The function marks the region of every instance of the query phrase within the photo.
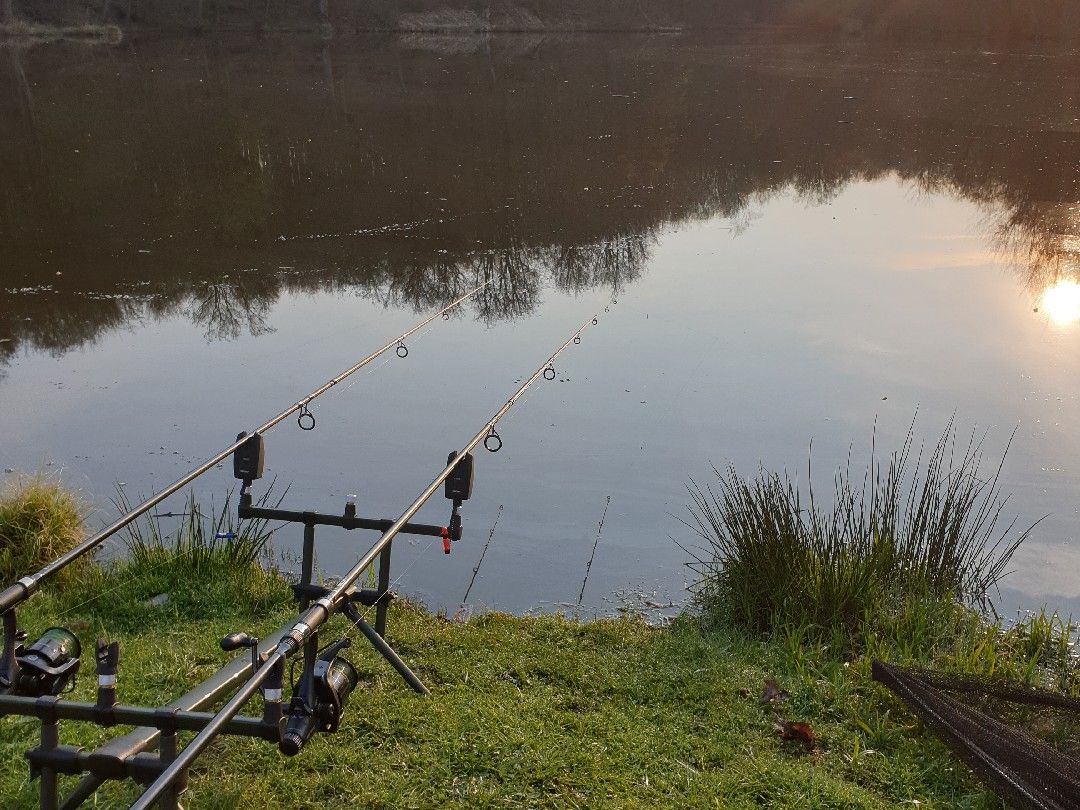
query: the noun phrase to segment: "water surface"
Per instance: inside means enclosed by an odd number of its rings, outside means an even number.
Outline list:
[[[498,521],[469,603],[516,611],[576,605],[601,518],[605,519],[582,603],[586,612],[683,602],[686,482],[708,479],[710,464],[787,469],[805,481],[809,444],[819,488],[848,456],[865,461],[876,421],[878,447],[898,447],[917,410],[916,437],[933,442],[953,416],[962,436],[986,433],[987,454],[998,455],[1016,430],[1002,484],[1022,525],[1049,514],[1017,557],[1001,606],[1080,608],[1079,492],[1080,316],[1080,57],[1071,52],[988,52],[969,46],[891,49],[875,44],[792,45],[752,31],[716,41],[674,36],[141,41],[106,50],[62,45],[0,52],[0,421],[4,469],[57,469],[99,507],[93,520],[106,521],[117,481],[133,497],[153,491],[477,281],[492,282],[464,311],[410,341],[409,358],[380,361],[317,403],[318,429],[306,434],[289,421],[268,436],[269,476],[289,485],[288,506],[337,512],[355,494],[363,514],[394,517],[569,331],[599,309],[602,318],[500,427],[506,448],[478,458],[476,494],[466,507],[466,538],[448,559],[425,540],[397,544],[396,586],[436,607],[457,608],[497,516]],[[327,575],[342,572],[374,536],[324,531],[318,561]],[[232,482],[226,469],[203,477],[198,492],[219,502]],[[441,524],[449,510],[439,498],[420,517]],[[299,531],[279,532],[277,548],[296,551]]]

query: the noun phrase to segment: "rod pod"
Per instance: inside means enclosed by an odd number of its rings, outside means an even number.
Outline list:
[[[147,810],[191,764],[254,695],[268,677],[270,669],[293,655],[311,639],[332,615],[342,610],[348,592],[370,564],[453,473],[464,457],[483,441],[493,428],[554,361],[591,325],[598,325],[599,312],[574,331],[564,343],[530,375],[412,503],[347,573],[327,596],[320,598],[299,617],[299,621],[285,633],[277,647],[268,657],[264,665],[249,678],[187,746],[131,806],[131,810]]]
[[[43,581],[95,548],[111,536],[162,501],[226,459],[248,439],[244,438],[238,440],[139,505],[93,536],[85,540],[34,573],[21,578],[0,593],[0,614],[6,614],[31,596]],[[386,352],[402,344],[405,339],[436,319],[469,299],[491,282],[487,281],[477,286],[393,339],[252,431],[250,435],[261,435],[297,411],[307,413],[306,408],[312,401]]]

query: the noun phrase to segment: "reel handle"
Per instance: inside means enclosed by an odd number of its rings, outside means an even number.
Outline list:
[[[220,640],[219,644],[222,650],[227,652],[236,650],[242,648],[255,647],[258,643],[258,639],[245,632],[238,631],[227,634]]]

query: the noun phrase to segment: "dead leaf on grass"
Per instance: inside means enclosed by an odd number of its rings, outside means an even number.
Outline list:
[[[781,739],[800,742],[809,750],[813,748],[816,742],[816,738],[811,725],[805,722],[785,721],[778,718],[774,726],[777,733]]]
[[[789,697],[789,693],[779,687],[777,683],[774,679],[769,678],[765,680],[763,692],[760,701],[763,704],[770,704],[785,700]]]

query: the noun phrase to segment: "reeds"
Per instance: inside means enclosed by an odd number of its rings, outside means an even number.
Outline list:
[[[19,577],[33,572],[67,551],[83,538],[86,506],[77,495],[62,488],[58,482],[40,475],[17,478],[6,484],[0,494],[0,583],[7,585]],[[59,573],[59,581],[63,581],[72,574],[77,566],[70,566]]]
[[[193,574],[211,573],[221,569],[249,570],[255,563],[269,563],[269,545],[273,532],[267,520],[249,520],[239,525],[232,510],[232,493],[230,489],[219,511],[211,500],[208,510],[204,513],[193,492],[189,492],[177,528],[171,532],[162,532],[159,517],[148,515],[128,525],[124,539],[128,550],[127,563],[135,569],[151,570],[168,564],[172,570]],[[257,506],[279,506],[285,493],[275,499],[272,484],[258,501]],[[121,512],[130,511],[131,505],[125,493],[120,489],[114,502]]]
[[[810,627],[857,636],[873,614],[892,612],[909,600],[946,600],[984,607],[1017,548],[1034,526],[1015,532],[1015,520],[1003,522],[1004,499],[999,490],[1000,463],[989,477],[982,477],[982,445],[974,437],[958,450],[952,422],[925,460],[921,449],[913,460],[913,433],[910,429],[902,448],[881,464],[874,453],[860,486],[852,483],[850,463],[835,474],[833,500],[828,510],[819,507],[810,484],[805,502],[799,487],[790,477],[761,470],[755,479],[742,479],[734,469],[715,469],[716,483],[702,487],[691,481],[690,519],[684,522],[708,544],[689,564],[697,575],[694,597],[706,618],[763,632],[782,626]]]

